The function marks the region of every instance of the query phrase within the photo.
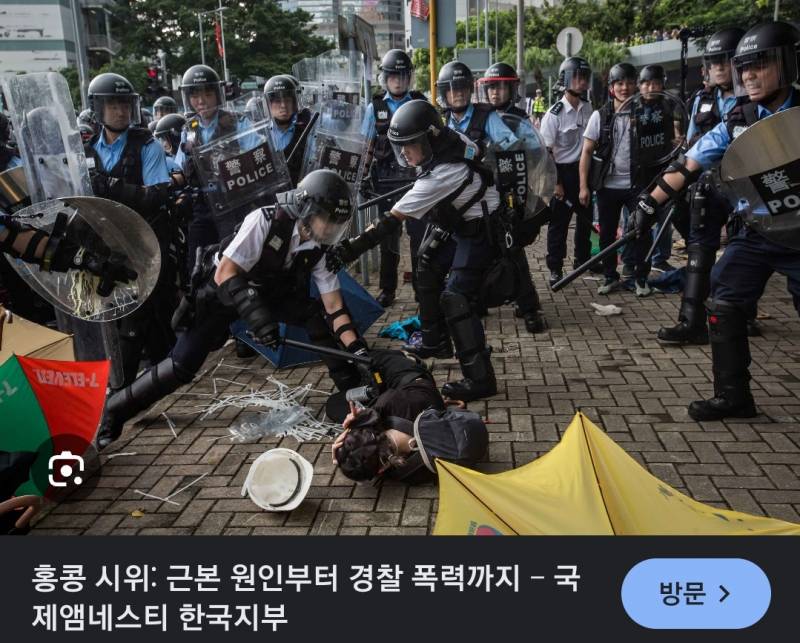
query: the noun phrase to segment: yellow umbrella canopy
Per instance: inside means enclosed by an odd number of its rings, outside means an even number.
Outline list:
[[[735,535],[800,535],[800,525],[783,521],[715,508],[696,501],[674,489],[648,472],[582,413],[577,413],[561,440],[549,453],[526,465],[500,474],[487,475],[449,463],[437,460],[440,491],[439,510],[434,531],[438,535]]]

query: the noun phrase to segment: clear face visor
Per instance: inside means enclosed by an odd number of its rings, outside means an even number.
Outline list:
[[[564,87],[565,91],[571,91],[577,94],[582,95],[587,94],[592,85],[592,79],[593,75],[591,70],[580,68],[579,69],[565,70],[564,75]]]
[[[279,123],[288,123],[298,111],[297,98],[297,92],[293,89],[281,90],[271,91],[266,94],[267,100],[267,107],[271,118]]]
[[[224,102],[224,98],[223,89],[220,83],[207,83],[209,84],[187,86],[181,89],[183,103],[185,112],[198,114],[202,118],[212,118],[216,111]]]
[[[514,101],[518,100],[518,94],[519,80],[515,79],[504,79],[496,78],[494,79],[482,79],[478,81],[478,101],[485,102],[497,106],[502,106]]]
[[[399,142],[391,141],[392,148],[394,152],[398,164],[407,168],[417,168],[421,167],[432,159],[433,154],[431,146],[427,135],[423,133],[416,137],[406,141]]]
[[[438,102],[442,108],[459,109],[465,109],[470,105],[473,88],[472,82],[467,79],[457,79],[450,81],[437,81],[437,86]]]
[[[738,96],[749,96],[752,102],[757,102],[768,97],[782,88],[789,86],[798,79],[798,57],[793,47],[777,47],[754,53],[738,55],[732,58],[734,93]]]
[[[153,110],[154,118],[157,120],[169,114],[176,113],[178,108],[167,105],[160,105],[158,106],[154,106]]]
[[[726,89],[732,87],[732,69],[731,64],[732,56],[732,52],[728,51],[703,56],[703,67],[707,82],[712,86]]]
[[[413,75],[411,71],[396,72],[390,71],[382,71],[379,76],[379,82],[381,87],[391,95],[400,97],[406,94],[409,90],[412,84],[412,79]]]
[[[105,95],[95,96],[93,100],[97,122],[113,131],[123,131],[129,127],[140,123],[142,116],[140,106],[140,97],[134,93],[129,95]]]
[[[342,210],[335,219],[325,210],[312,201],[307,201],[299,206],[299,217],[301,229],[314,241],[320,245],[329,246],[336,244],[343,238],[349,229],[352,212],[352,199],[341,200],[337,208]],[[348,218],[342,221],[346,210]]]

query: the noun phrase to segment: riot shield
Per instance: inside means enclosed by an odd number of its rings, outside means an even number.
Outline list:
[[[800,107],[794,107],[762,119],[737,136],[725,152],[720,169],[721,178],[726,184],[726,190],[749,225],[773,242],[792,249],[800,250]]]
[[[220,229],[234,228],[228,224],[235,212],[250,211],[269,203],[273,194],[291,188],[291,180],[283,155],[274,150],[269,121],[251,124],[244,118],[249,127],[193,148],[192,155],[208,206],[216,220]]]
[[[370,133],[362,134],[362,126],[365,110],[363,106],[342,101],[328,100],[320,106],[320,115],[313,132],[310,133],[304,156],[302,177],[317,169],[333,169],[350,184],[355,195],[364,171],[365,157],[370,138]]]
[[[269,112],[267,108],[266,99],[263,92],[251,91],[225,103],[225,109],[233,113],[245,118],[251,123],[255,124],[269,119]]]
[[[302,84],[302,91],[300,95],[300,102],[299,109],[306,108],[316,111],[317,107],[323,100],[323,87],[322,83],[317,76],[317,58],[304,58],[292,66],[292,74]]]
[[[136,279],[128,283],[118,283],[107,297],[97,293],[101,279],[86,271],[70,270],[64,273],[41,270],[39,266],[6,256],[14,269],[30,286],[57,309],[75,318],[91,322],[113,321],[133,312],[146,300],[155,286],[160,272],[161,256],[156,236],[144,219],[133,210],[119,203],[95,197],[67,197],[31,205],[18,211],[13,217],[51,233],[61,217],[66,224],[65,237],[68,242],[78,244],[98,256],[111,259],[137,273]]]
[[[61,75],[54,72],[46,72],[7,77],[2,81],[15,131],[32,203],[68,196],[92,196],[91,184],[82,141],[66,80]]]
[[[529,120],[510,114],[502,114],[502,119],[517,139],[512,142],[504,141],[500,144],[489,143],[484,161],[495,175],[495,182],[505,202],[524,212],[524,220],[531,219],[550,203],[556,183],[556,167],[539,132],[532,125]]]
[[[304,59],[294,65],[292,69],[295,76],[303,85],[301,104],[315,110],[320,103],[331,100],[357,104],[362,103],[362,83],[364,74],[363,56],[357,51],[330,50],[316,57]]]
[[[637,94],[627,99],[614,114],[611,132],[620,132],[625,136],[631,136],[631,165],[642,174],[642,180],[648,183],[668,163],[676,157],[685,144],[685,138],[688,127],[688,116],[684,103],[677,97],[665,92],[651,92],[647,95]],[[622,119],[621,124],[617,124],[617,119]]]

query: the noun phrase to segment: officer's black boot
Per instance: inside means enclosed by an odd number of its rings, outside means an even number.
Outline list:
[[[427,359],[433,357],[445,359],[453,356],[453,352],[451,340],[444,323],[440,301],[445,276],[439,267],[421,259],[418,266],[417,275],[417,298],[419,302],[419,311],[422,339],[422,346],[404,345],[403,349],[421,359]]]
[[[544,332],[546,328],[545,321],[540,308],[540,302],[538,294],[531,278],[528,263],[525,257],[524,253],[520,253],[521,261],[519,266],[520,282],[520,287],[516,303],[514,308],[515,316],[524,320],[525,326],[527,331],[533,334]]]
[[[750,376],[748,368],[751,360],[747,331],[746,316],[743,311],[736,306],[725,301],[709,300],[708,307],[710,335],[714,381],[714,397],[707,400],[696,401],[689,404],[688,413],[695,421],[709,421],[718,420],[728,417],[753,418],[757,413],[749,385]]]
[[[193,376],[175,364],[172,358],[168,357],[141,375],[128,386],[113,393],[107,400],[103,417],[96,439],[97,449],[103,450],[120,436],[125,422],[183,385],[191,381]]]
[[[376,298],[378,304],[385,308],[389,306],[394,302],[396,298],[396,294],[395,290],[384,289],[380,292]]]
[[[686,271],[686,281],[677,324],[671,327],[662,327],[658,332],[658,340],[666,344],[707,344],[709,340],[705,311],[704,302],[708,295],[710,284],[710,272],[714,262],[715,253],[712,249],[693,244],[688,247],[688,261]]]
[[[441,296],[442,309],[445,315],[448,327],[456,348],[456,354],[460,363],[464,379],[454,382],[448,382],[442,388],[443,396],[457,400],[470,401],[494,395],[497,391],[496,379],[490,358],[490,352],[487,348],[481,323],[465,296],[458,293],[446,291]]]

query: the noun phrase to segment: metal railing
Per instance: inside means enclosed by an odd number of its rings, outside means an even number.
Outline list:
[[[115,55],[121,50],[121,43],[110,36],[103,34],[87,34],[87,47],[90,49],[104,49]]]

